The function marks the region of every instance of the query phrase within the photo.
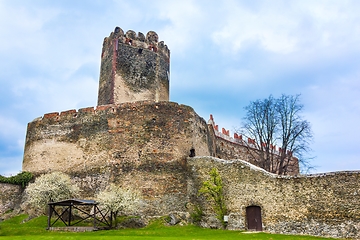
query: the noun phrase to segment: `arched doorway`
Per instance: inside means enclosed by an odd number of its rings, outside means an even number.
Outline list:
[[[247,226],[248,230],[258,231],[262,231],[262,223],[261,212],[261,208],[258,206],[250,206],[246,208],[246,214]]]

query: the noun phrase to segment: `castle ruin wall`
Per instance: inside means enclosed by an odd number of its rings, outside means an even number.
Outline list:
[[[8,212],[10,212],[19,207],[22,197],[23,192],[23,188],[21,186],[12,184],[4,183],[0,183],[0,216]]]
[[[138,102],[99,106],[95,109],[90,108],[45,114],[43,118],[29,123],[26,138],[23,165],[23,171],[29,171],[36,175],[57,171],[67,173],[78,182],[83,191],[83,197],[92,197],[110,183],[115,183],[120,186],[131,187],[140,191],[143,197],[147,202],[146,213],[150,215],[164,214],[170,211],[178,211],[183,210],[187,200],[186,191],[186,159],[190,154],[190,150],[194,149],[197,155],[212,155],[209,145],[208,128],[206,122],[196,114],[191,107],[169,102],[142,101]]]
[[[255,140],[249,139],[250,143],[243,140],[241,134],[240,136],[235,133],[233,138],[230,136],[229,131],[223,128],[220,133],[218,125],[215,125],[214,120],[211,114],[208,123],[209,130],[214,141],[214,148],[215,155],[210,155],[221,159],[225,159],[229,160],[234,159],[239,159],[244,160],[259,167],[264,167],[263,164],[264,164],[261,157],[262,151],[258,149],[255,143]],[[287,171],[287,175],[299,175],[299,162],[297,158],[291,156],[291,161],[289,161]],[[274,168],[277,169],[276,165],[276,159],[281,152],[273,151],[274,156]]]
[[[228,229],[237,229],[242,230],[247,229],[246,214],[246,207],[253,206],[261,207],[263,229],[268,232],[294,234],[305,234],[346,238],[360,239],[360,172],[340,172],[312,175],[296,176],[281,176],[269,173],[260,168],[241,160],[231,161],[223,160],[211,157],[195,157],[188,160],[188,168],[191,173],[189,178],[188,191],[189,196],[194,202],[198,201],[197,192],[203,181],[208,178],[208,174],[214,166],[218,169],[223,181],[225,197],[229,216]],[[207,215],[214,214],[208,202],[203,199],[200,205],[204,206]]]

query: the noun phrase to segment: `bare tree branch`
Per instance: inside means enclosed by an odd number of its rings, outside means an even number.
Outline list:
[[[301,114],[303,106],[300,102],[300,95],[290,96],[292,95],[283,95],[277,100],[270,95],[267,99],[253,101],[245,108],[246,112],[242,126],[242,132],[255,140],[260,153],[251,155],[257,159],[259,166],[270,172],[284,175],[288,174],[298,167],[299,163],[306,168],[311,167],[305,157],[306,153],[310,151],[309,144],[312,139],[312,133],[310,123],[302,118]],[[278,153],[274,151],[276,144],[280,146]],[[298,158],[296,161],[294,155]]]

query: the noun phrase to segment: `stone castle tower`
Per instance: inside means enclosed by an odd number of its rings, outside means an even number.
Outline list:
[[[125,35],[121,28],[117,27],[110,35],[104,39],[101,60],[100,80],[99,84],[98,105],[117,104],[125,102],[129,102],[146,100],[165,101],[169,101],[169,79],[170,51],[163,41],[158,42],[158,36],[155,32],[151,31],[147,33],[146,37],[140,32],[136,35],[135,31],[129,30]]]

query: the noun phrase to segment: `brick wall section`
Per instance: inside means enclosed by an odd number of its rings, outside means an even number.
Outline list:
[[[218,168],[224,183],[226,200],[230,216],[228,229],[246,229],[246,207],[254,205],[261,207],[264,231],[279,233],[287,233],[306,234],[347,238],[360,238],[360,172],[340,172],[298,177],[282,177],[265,171],[244,161],[229,161],[208,157],[196,157],[188,160],[188,169],[192,172],[189,182],[188,194],[192,201],[198,199],[196,195],[201,182],[205,179],[212,167]],[[207,202],[203,202],[207,214],[211,214]]]
[[[19,207],[22,197],[23,190],[20,186],[11,184],[1,183],[0,184],[0,216],[8,211],[10,211],[18,207]]]

